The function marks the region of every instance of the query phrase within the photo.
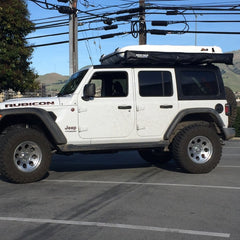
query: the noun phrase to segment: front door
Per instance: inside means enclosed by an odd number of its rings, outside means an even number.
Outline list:
[[[120,138],[127,138],[134,129],[134,117],[133,94],[131,81],[129,80],[130,72],[124,71],[103,70],[99,71],[96,70],[88,83],[94,83],[96,86],[96,93],[94,98],[86,100],[79,98],[79,120],[80,138],[89,139],[100,141],[103,139],[105,143],[107,137],[110,140]]]

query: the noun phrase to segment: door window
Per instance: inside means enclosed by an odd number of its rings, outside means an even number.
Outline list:
[[[91,79],[90,83],[94,83],[96,86],[96,92],[95,97],[99,98],[102,97],[124,97],[128,96],[128,76],[126,72],[95,72]]]
[[[140,71],[138,75],[139,81],[139,92],[140,96],[145,97],[154,97],[172,96],[173,94],[172,81],[172,77],[170,72],[166,71]]]

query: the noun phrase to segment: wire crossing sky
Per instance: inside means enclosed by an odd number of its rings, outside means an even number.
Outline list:
[[[68,76],[69,64],[68,23],[70,15],[59,12],[77,11],[78,21],[79,66],[79,68],[87,65],[98,64],[100,56],[114,51],[118,47],[122,47],[128,45],[138,45],[139,29],[139,1],[129,0],[115,0],[111,1],[95,0],[78,0],[77,5],[77,9],[69,9],[69,3],[64,0],[59,1],[55,0],[26,0],[30,14],[30,19],[36,24],[36,31],[27,37],[29,44],[34,45],[35,49],[32,61],[33,66],[40,75],[53,72]],[[147,44],[158,45],[214,45],[219,46],[226,52],[240,49],[240,1],[212,0],[170,0],[166,1],[158,0],[145,0],[145,9],[147,40]]]

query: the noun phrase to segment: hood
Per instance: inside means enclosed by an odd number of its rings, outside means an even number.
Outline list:
[[[42,97],[40,98],[23,98],[11,99],[0,103],[0,109],[9,109],[14,108],[31,107],[35,107],[44,108],[59,105],[59,101],[58,97]]]

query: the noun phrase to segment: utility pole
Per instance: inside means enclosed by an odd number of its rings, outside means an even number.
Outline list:
[[[139,13],[139,45],[143,45],[146,44],[147,40],[146,26],[145,17],[145,0],[139,0],[139,10],[140,8]]]
[[[72,14],[69,14],[69,71],[70,75],[78,71],[78,23],[77,14],[75,10]],[[77,8],[77,0],[70,0],[70,8],[76,10]]]

